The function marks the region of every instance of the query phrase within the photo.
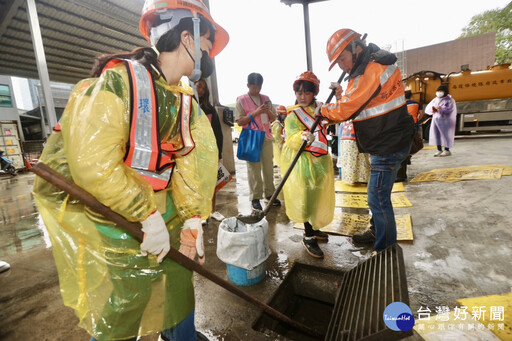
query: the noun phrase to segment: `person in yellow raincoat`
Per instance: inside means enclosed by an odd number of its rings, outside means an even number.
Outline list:
[[[284,121],[286,117],[287,112],[285,106],[280,105],[276,108],[277,118],[271,125],[273,137],[274,137],[273,142],[273,150],[274,166],[280,166],[281,150],[284,143],[285,138],[284,125]]]
[[[335,193],[334,188],[334,173],[332,159],[328,152],[328,144],[326,136],[326,129],[323,123],[319,125],[314,133],[308,132],[314,121],[315,111],[318,107],[314,97],[318,94],[320,81],[312,72],[308,71],[301,74],[292,85],[296,96],[297,104],[287,108],[288,114],[285,123],[286,139],[282,149],[281,164],[281,172],[283,177],[304,141],[309,143],[298,160],[283,188],[286,205],[286,213],[290,220],[299,223],[304,223],[305,230],[302,243],[308,254],[316,258],[323,258],[324,254],[318,245],[317,240],[328,241],[328,235],[319,230],[332,221],[334,214]]]
[[[193,90],[180,79],[187,75],[192,83],[201,77],[208,77],[214,69],[211,59],[225,47],[229,39],[227,32],[213,20],[204,4],[197,0],[164,1],[145,0],[140,23],[141,34],[152,44],[152,48],[139,48],[131,52],[99,57],[92,72],[93,78],[83,80],[75,86],[61,120],[48,140],[40,160],[95,196],[99,201],[131,222],[140,222],[145,239],[140,243],[114,224],[42,179],[35,177],[34,194],[37,205],[50,235],[64,303],[74,309],[80,324],[95,340],[135,340],[138,336],[159,333],[164,340],[195,340],[201,337],[194,325],[194,305],[193,272],[164,257],[172,246],[193,260],[197,253],[200,263],[205,263],[201,219],[209,215],[217,175],[218,153],[214,135],[206,115],[200,113],[197,103],[193,101]]]

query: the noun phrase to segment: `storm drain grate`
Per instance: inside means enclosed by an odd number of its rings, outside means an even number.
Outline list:
[[[391,339],[396,340],[413,334],[412,330],[407,332],[398,332],[390,329],[384,324],[383,314],[386,307],[393,302],[401,302],[409,305],[406,276],[402,250],[399,245],[395,244],[346,273],[343,277],[343,282],[338,292],[325,339],[326,341],[357,340],[382,340]]]

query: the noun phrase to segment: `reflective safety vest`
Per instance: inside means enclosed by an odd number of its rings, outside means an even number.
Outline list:
[[[389,65],[380,76],[380,82],[381,90],[378,96],[374,97],[372,101],[367,105],[365,109],[360,112],[358,116],[354,118],[354,122],[361,121],[385,114],[404,105],[405,103],[405,97],[403,92],[397,91],[398,88],[403,86],[401,79],[401,75],[397,70],[397,65]],[[358,76],[354,81],[356,84],[361,76]],[[355,84],[354,89],[358,87]]]
[[[305,150],[312,153],[312,155],[317,157],[328,154],[328,143],[326,137],[326,129],[320,122],[315,129],[314,134],[315,138],[314,142],[310,145],[305,147]],[[310,132],[311,128],[314,123],[315,119],[308,114],[302,107],[295,108],[293,111],[296,115],[303,125],[307,127]]]
[[[413,118],[415,123],[417,122],[418,118],[419,107],[419,103],[415,101],[409,100],[406,101],[407,107],[407,109],[409,113]]]
[[[239,101],[242,106],[244,110],[246,115],[248,115],[255,111],[259,106],[256,104],[249,94],[245,94],[238,97],[236,101]],[[268,119],[265,124],[264,122],[263,124],[262,115],[257,115],[254,119],[257,125],[256,130],[265,131],[265,138],[272,140],[273,138],[271,129],[271,125]],[[270,100],[268,96],[260,94],[260,105]],[[249,123],[243,126],[243,128],[249,128]],[[264,115],[268,117],[266,113]]]
[[[394,65],[387,65],[376,62],[369,62],[365,69],[364,73],[349,80],[345,95],[334,104],[327,104],[322,109],[322,116],[336,122],[352,119],[356,135],[356,141],[359,151],[375,155],[388,155],[410,146],[414,133],[414,121],[407,111],[405,100],[404,87],[399,69]]]
[[[355,130],[352,121],[346,121],[342,123],[341,124],[342,128],[340,132],[340,140],[351,140],[355,141],[356,139]]]
[[[139,173],[152,187],[156,191],[166,189],[170,181],[175,163],[173,159],[173,154],[184,155],[188,154],[195,146],[190,129],[190,118],[192,103],[192,96],[181,94],[181,109],[178,116],[181,122],[181,135],[183,147],[179,149],[175,149],[173,144],[167,143],[160,143],[159,134],[159,122],[157,96],[153,79],[151,73],[141,64],[132,60],[121,60],[115,59],[106,64],[105,69],[112,67],[123,61],[127,69],[130,81],[131,104],[130,134],[124,163]]]

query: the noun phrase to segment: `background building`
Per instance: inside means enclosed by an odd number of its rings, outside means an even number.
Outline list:
[[[397,57],[399,58],[398,63],[404,78],[420,71],[432,71],[447,74],[467,69],[475,71],[480,70],[485,70],[487,66],[494,65],[495,61],[496,47],[496,34],[493,32],[471,37],[459,39],[396,53]]]

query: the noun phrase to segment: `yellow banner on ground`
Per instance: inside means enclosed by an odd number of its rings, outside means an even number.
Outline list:
[[[356,233],[363,232],[369,226],[370,220],[370,215],[357,214],[342,212],[340,213],[335,213],[333,221],[328,225],[320,230],[320,231],[339,235],[352,236]],[[413,241],[412,224],[412,220],[410,214],[406,214],[404,215],[396,215],[395,217],[397,229],[397,240],[402,241]],[[296,223],[293,228],[304,229],[303,223]]]
[[[425,146],[421,149],[426,150],[431,150],[436,148],[436,146],[424,145]]]
[[[358,184],[353,184],[347,183],[340,181],[336,181],[335,184],[335,191],[338,192],[361,193],[366,193],[367,191],[367,184],[357,183]],[[402,182],[396,182],[398,183],[394,183],[393,187],[392,192],[404,192],[405,190],[404,186]]]
[[[470,314],[470,310],[465,312],[467,315],[462,319],[459,311],[450,311],[448,306],[445,307],[447,311],[443,311],[443,306],[430,307],[422,305],[418,311],[418,317],[415,321],[414,330],[425,340],[482,340],[491,341],[510,340],[506,338],[499,338],[483,323],[474,320]],[[493,329],[498,327],[492,327]],[[441,311],[436,311],[436,309]]]
[[[494,333],[502,340],[510,340],[512,336],[512,293],[507,293],[505,294],[459,299],[455,300],[461,305],[467,307],[468,311],[468,314],[476,319]]]
[[[418,174],[411,182],[426,182],[430,181],[451,182],[455,182],[465,180],[479,180],[500,179],[505,169],[506,169],[507,175],[510,171],[511,166],[488,165],[482,166],[471,166],[455,168],[434,169],[428,172]]]
[[[339,193],[335,193],[335,206],[340,207],[363,208],[369,208],[367,201],[367,194],[357,194]],[[404,193],[392,193],[391,198],[392,204],[394,208],[403,207],[411,207],[413,206],[409,200],[406,197]]]

